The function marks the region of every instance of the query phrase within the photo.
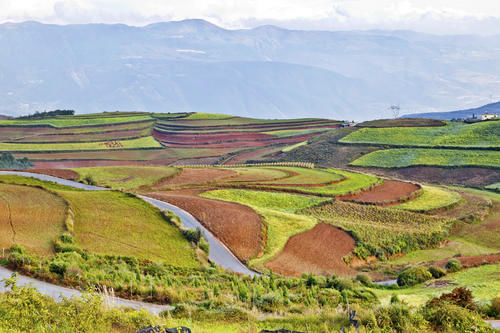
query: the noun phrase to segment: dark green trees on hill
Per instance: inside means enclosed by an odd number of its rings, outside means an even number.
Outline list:
[[[28,158],[16,159],[12,154],[8,153],[4,153],[0,154],[0,169],[28,169],[33,167],[33,165]]]

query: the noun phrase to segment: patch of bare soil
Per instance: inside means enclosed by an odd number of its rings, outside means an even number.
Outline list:
[[[476,256],[467,256],[450,258],[439,261],[433,264],[439,266],[444,267],[449,260],[454,259],[458,260],[463,266],[470,267],[478,266],[484,264],[492,264],[500,262],[500,254],[491,254]]]
[[[194,190],[179,190],[177,191],[167,191],[148,193],[148,196],[173,204],[189,212],[206,227],[234,253],[236,257],[245,262],[258,255],[262,247],[261,230],[262,226],[261,221],[261,217],[249,207],[239,204],[210,199],[202,198],[196,196],[198,191]]]
[[[319,223],[312,229],[302,233],[292,236],[287,242],[284,248],[277,256],[265,263],[265,266],[277,273],[292,276],[299,276],[304,273],[325,274],[329,275],[334,274],[341,276],[353,276],[357,273],[345,264],[342,258],[355,249],[355,241],[350,235],[339,229],[324,223]]]
[[[420,188],[418,185],[411,183],[394,180],[385,180],[382,184],[368,191],[363,192],[359,193],[360,194],[345,196],[338,199],[343,200],[348,200],[357,202],[361,202],[377,204],[392,203],[396,203],[402,199],[410,197],[414,192],[419,190]]]
[[[55,177],[63,178],[69,180],[77,180],[79,177],[78,173],[72,170],[62,169],[32,169],[28,170],[19,170],[21,171],[25,171],[33,173],[43,174]]]
[[[470,194],[466,192],[462,191],[457,191],[460,195],[464,199],[462,203],[452,209],[439,214],[441,216],[445,217],[458,219],[466,221],[483,220],[487,217],[490,212],[490,208],[492,205],[492,201],[486,198]]]
[[[453,283],[449,280],[436,280],[426,285],[427,288],[439,288],[448,287],[456,285],[456,283]]]
[[[162,180],[152,186],[153,189],[156,189],[168,186],[192,185],[199,184],[204,184],[226,178],[229,178],[237,175],[236,171],[224,169],[200,168],[184,168],[174,177]]]
[[[101,166],[113,166],[136,165],[167,165],[176,160],[174,159],[166,159],[145,161],[125,160],[94,160],[90,159],[88,160],[66,160],[44,161],[34,161],[33,163],[36,169],[47,169],[70,168],[88,167]]]

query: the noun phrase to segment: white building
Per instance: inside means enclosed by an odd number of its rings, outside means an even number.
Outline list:
[[[481,120],[485,120],[496,119],[498,118],[498,115],[493,113],[487,113],[487,112],[481,115]]]

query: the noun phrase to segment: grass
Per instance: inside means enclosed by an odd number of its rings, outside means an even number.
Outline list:
[[[281,151],[287,153],[285,152],[289,152],[297,148],[302,146],[306,146],[308,143],[308,141],[304,141],[293,145],[288,146],[282,149]]]
[[[39,188],[18,185],[4,184],[0,184],[0,248],[8,248],[15,243],[25,246],[30,251],[37,254],[46,256],[53,253],[53,248],[52,243],[64,230],[64,222],[66,215],[66,204],[63,199],[54,194]]]
[[[142,186],[153,184],[163,178],[172,177],[178,172],[178,168],[155,166],[121,166],[117,167],[98,167],[78,168],[72,169],[80,175],[80,180],[85,178],[87,176],[91,176],[92,178],[98,185],[128,191],[136,189]]]
[[[181,119],[197,119],[195,120],[204,119],[208,119],[212,120],[225,119],[232,118],[235,116],[222,114],[208,113],[201,113],[197,112],[195,113],[190,114],[186,117]]]
[[[499,192],[500,192],[500,183],[493,183],[495,184],[491,184],[485,187],[485,188],[489,190],[493,190]]]
[[[365,189],[376,184],[379,180],[377,177],[365,174],[351,172],[343,170],[337,170],[329,169],[329,171],[338,175],[345,177],[343,181],[330,185],[315,187],[286,187],[286,188],[312,194],[326,195],[333,196],[339,195],[343,195]]]
[[[99,142],[66,143],[33,144],[25,143],[0,143],[0,151],[14,151],[18,152],[39,151],[41,152],[46,151],[68,151],[91,150],[107,150],[149,148],[161,148],[161,146],[153,137],[149,136],[136,139]]]
[[[25,184],[35,186],[41,186],[55,192],[69,203],[74,213],[74,229],[78,246],[95,253],[116,255],[133,256],[142,259],[155,260],[180,267],[198,267],[198,263],[195,258],[193,249],[177,228],[165,221],[159,210],[140,199],[120,192],[110,191],[97,191],[89,192],[31,178],[15,176],[0,176],[0,180],[6,183]]]
[[[263,132],[261,133],[271,135],[278,137],[278,138],[289,137],[304,135],[314,133],[319,133],[327,131],[331,129],[332,128],[314,128],[310,129],[293,129],[279,130]]]
[[[78,245],[95,253],[134,256],[142,259],[157,260],[176,266],[185,267],[194,267],[198,265],[194,257],[194,251],[178,229],[165,221],[159,211],[140,199],[123,193],[108,191],[89,192],[59,191],[61,195],[70,202],[75,214],[74,228]]]
[[[373,290],[380,299],[383,304],[388,304],[392,294],[397,294],[400,299],[413,306],[421,306],[429,299],[440,296],[443,292],[449,292],[453,289],[459,286],[463,286],[471,290],[474,298],[481,304],[489,303],[493,297],[500,295],[500,264],[493,264],[491,265],[485,265],[460,271],[456,273],[450,274],[440,279],[447,280],[457,285],[451,285],[447,287],[437,288],[430,288],[425,286],[430,282],[412,287],[398,290],[389,290],[375,289]]]
[[[336,201],[331,203],[307,209],[301,212],[324,222],[340,228],[351,233],[357,241],[357,248],[354,253],[362,258],[368,255],[406,253],[414,250],[432,247],[444,240],[448,232],[448,227],[451,220],[400,210],[367,205],[360,205],[347,202]]]
[[[399,168],[418,165],[437,166],[451,167],[470,166],[482,166],[500,168],[500,151],[461,150],[439,149],[415,149],[404,148],[400,149],[393,149],[374,151],[359,158],[352,162],[350,165],[366,167]]]
[[[436,209],[444,208],[448,207],[457,203],[461,200],[461,196],[456,192],[447,190],[443,188],[434,187],[425,185],[422,185],[423,190],[423,194],[415,199],[398,205],[393,206],[394,209],[400,209],[412,211],[428,211]]]
[[[288,173],[278,169],[258,167],[249,167],[243,168],[237,167],[239,168],[229,168],[227,169],[235,171],[239,174],[234,179],[235,182],[259,181],[266,180],[275,180],[281,178],[287,177]],[[234,181],[230,178],[229,182]]]
[[[339,181],[343,179],[343,176],[331,170],[325,170],[305,168],[293,167],[276,167],[276,169],[283,170],[291,174],[291,177],[283,179],[264,182],[267,184],[283,185],[292,184],[301,184],[305,185],[314,184],[327,184]]]
[[[152,119],[149,115],[131,116],[108,116],[90,115],[87,117],[82,116],[58,117],[36,120],[0,120],[0,125],[13,126],[22,126],[45,125],[51,126],[59,128],[101,125],[116,124],[138,122]]]
[[[433,147],[500,147],[500,121],[491,121],[472,124],[449,122],[447,126],[439,127],[413,127],[373,128],[363,128],[339,140],[344,143],[365,143],[391,145]]]
[[[438,126],[442,126],[446,125],[446,122],[441,120],[435,119],[411,118],[400,118],[396,119],[382,119],[367,121],[356,125],[356,127],[363,127],[374,128],[397,127],[421,127]]]
[[[254,209],[257,213],[263,217],[267,227],[267,241],[263,257],[250,260],[250,265],[263,270],[262,264],[276,255],[282,250],[290,237],[296,234],[312,229],[317,223],[316,219],[311,217],[295,214],[299,210],[319,204],[330,199],[328,199],[281,193],[241,190],[216,190],[203,193],[203,197],[239,203],[246,205]]]

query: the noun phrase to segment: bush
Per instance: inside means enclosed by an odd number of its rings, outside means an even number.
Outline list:
[[[434,306],[445,302],[468,309],[475,310],[476,306],[473,300],[472,292],[468,289],[463,287],[458,287],[453,290],[449,293],[444,293],[438,298],[434,298],[428,303]]]
[[[91,185],[95,186],[97,184],[96,182],[91,175],[88,175],[83,178],[83,182],[89,185]]]
[[[24,247],[18,244],[13,244],[9,249],[9,253],[15,253],[24,254]]]
[[[362,283],[363,285],[367,286],[371,284],[372,282],[369,276],[365,274],[359,274],[356,276],[356,280]]]
[[[456,272],[462,269],[462,265],[461,264],[458,260],[454,259],[450,259],[446,264],[445,267],[447,270],[447,271],[451,273]]]
[[[63,233],[60,237],[60,240],[64,243],[69,244],[73,244],[73,236],[71,234],[67,233]]]
[[[202,236],[201,231],[198,227],[196,230],[192,230],[188,229],[184,230],[183,233],[185,237],[188,241],[198,245]]]
[[[55,261],[50,263],[49,268],[50,272],[60,275],[62,278],[66,272],[69,264],[63,261]]]
[[[493,298],[491,302],[491,307],[493,311],[494,312],[496,317],[500,316],[500,296]]]
[[[423,267],[412,267],[403,271],[398,275],[397,282],[398,286],[412,286],[423,282],[428,280],[432,278],[431,274],[428,270]]]
[[[424,317],[431,325],[434,331],[441,332],[495,332],[492,328],[487,325],[477,313],[468,310],[462,307],[446,302],[442,302],[437,306],[426,306],[423,311]]]
[[[429,273],[431,273],[432,277],[438,279],[436,278],[440,278],[446,275],[446,271],[440,267],[432,266],[428,268]]]

